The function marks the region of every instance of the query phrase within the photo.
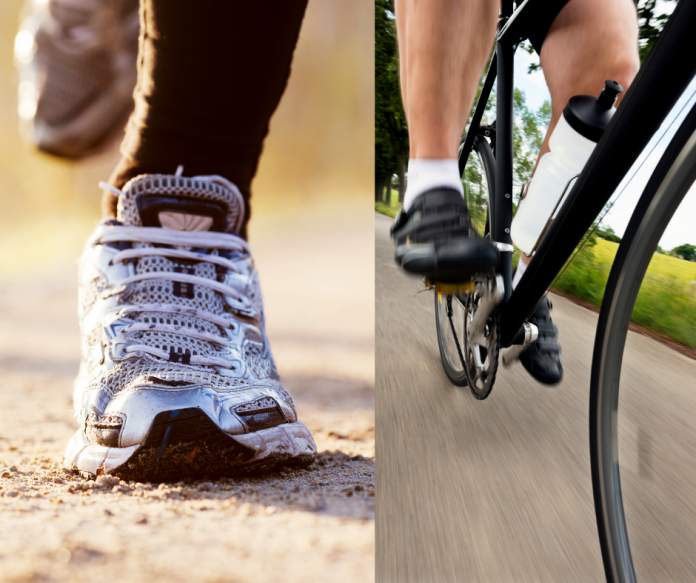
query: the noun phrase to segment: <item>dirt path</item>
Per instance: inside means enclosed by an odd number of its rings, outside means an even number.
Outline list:
[[[372,216],[349,205],[311,215],[256,218],[251,237],[265,295],[269,335],[281,374],[298,405],[300,417],[312,431],[320,454],[309,470],[289,470],[242,479],[154,484],[121,483],[103,478],[89,483],[60,469],[64,446],[75,429],[71,408],[72,381],[78,366],[79,339],[76,318],[75,266],[72,260],[0,285],[0,528],[0,581],[100,581],[109,573],[123,581],[199,581],[210,582],[321,581],[360,582],[374,580],[374,353]],[[352,259],[337,262],[350,247]]]

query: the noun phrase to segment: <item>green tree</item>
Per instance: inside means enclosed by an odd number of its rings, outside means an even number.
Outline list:
[[[678,257],[685,260],[690,261],[696,261],[696,245],[687,244],[683,244],[672,249],[672,253]]]
[[[656,41],[666,22],[670,15],[664,13],[656,15],[656,0],[641,0],[638,4],[637,8],[639,27],[639,52],[641,64],[643,62]],[[674,2],[677,0],[664,0],[667,2]]]
[[[393,0],[376,0],[375,7],[375,170],[376,200],[382,200],[385,188],[389,197],[391,178],[395,171],[399,178],[399,201],[403,201],[406,185],[405,175],[409,149],[407,126],[400,93],[397,43]]]
[[[622,238],[615,234],[614,230],[610,227],[606,226],[608,227],[602,228],[597,228],[596,233],[599,238],[613,242],[620,243]]]
[[[513,109],[516,122],[513,131],[513,157],[514,161],[513,178],[515,191],[519,192],[522,183],[530,179],[533,173],[546,130],[550,119],[550,103],[546,100],[537,113],[529,110],[524,92],[515,88],[513,96]]]

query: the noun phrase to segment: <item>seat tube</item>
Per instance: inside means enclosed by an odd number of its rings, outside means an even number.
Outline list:
[[[496,43],[496,53],[498,66],[497,81],[496,145],[495,186],[495,194],[492,232],[494,240],[501,243],[511,244],[510,230],[512,218],[513,126],[513,79],[514,49],[509,43]],[[498,267],[498,272],[503,275],[505,290],[503,305],[507,302],[511,294],[511,266],[512,254],[508,252],[501,252],[501,257]],[[502,1],[499,29],[506,23],[505,13],[508,8],[507,0]]]

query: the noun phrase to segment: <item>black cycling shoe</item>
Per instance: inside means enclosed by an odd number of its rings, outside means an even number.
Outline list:
[[[480,237],[472,226],[467,206],[462,196],[457,190],[449,188],[438,188],[426,192],[419,196],[408,211],[400,211],[391,228],[391,234],[395,244],[395,260],[405,271],[425,276],[433,281],[446,282],[468,281],[477,273],[493,271],[499,260],[499,252],[491,242]]]
[[[561,381],[563,374],[561,355],[561,347],[558,341],[558,328],[552,322],[550,314],[551,303],[546,296],[537,308],[529,321],[538,327],[539,333],[538,339],[522,352],[519,358],[526,370],[538,381],[545,384],[555,384]]]

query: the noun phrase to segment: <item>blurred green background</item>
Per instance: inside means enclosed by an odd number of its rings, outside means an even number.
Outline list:
[[[374,78],[374,7],[370,0],[310,1],[296,53],[289,86],[271,123],[271,130],[254,187],[253,211],[256,215],[306,207],[322,207],[353,202],[364,206],[367,217],[372,214]],[[68,162],[39,153],[23,142],[19,134],[16,107],[16,77],[13,61],[13,45],[24,0],[1,0],[0,5],[0,246],[0,277],[4,278],[69,255],[77,257],[86,238],[99,216],[99,180],[107,179],[118,158],[118,142],[97,157],[78,163]]]

